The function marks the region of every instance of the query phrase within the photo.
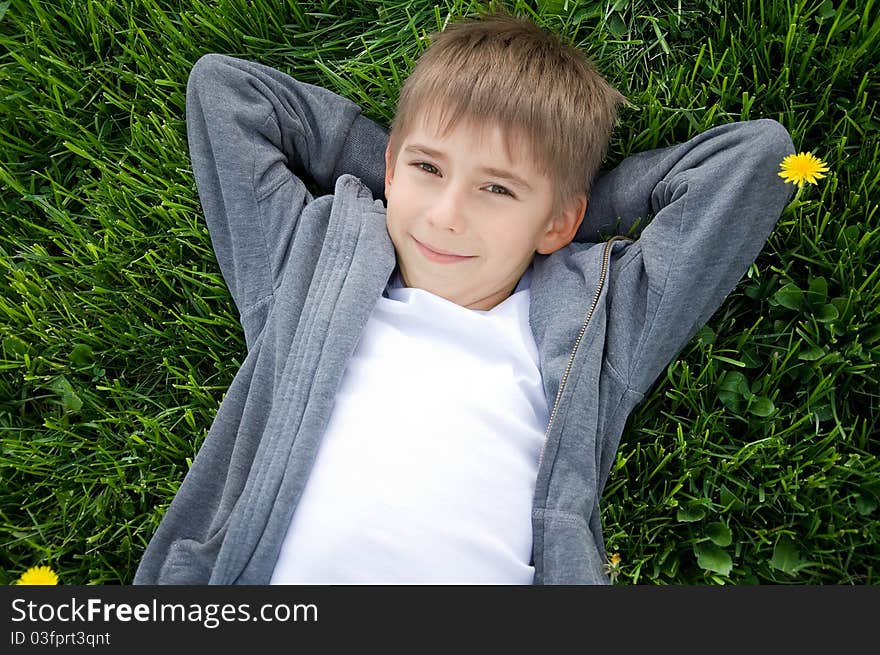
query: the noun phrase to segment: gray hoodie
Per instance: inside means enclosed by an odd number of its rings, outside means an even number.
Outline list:
[[[186,118],[190,154],[198,192],[219,266],[240,316],[248,351],[220,406],[206,438],[146,550],[135,575],[134,584],[267,584],[320,444],[344,370],[373,309],[396,267],[395,252],[385,225],[384,181],[386,130],[362,115],[358,105],[325,89],[298,81],[266,65],[209,53],[194,64],[187,83]],[[534,584],[608,584],[599,502],[627,418],[669,363],[717,309],[757,257],[792,193],[777,173],[780,161],[794,150],[788,131],[775,120],[759,119],[714,127],[679,145],[642,152],[597,175],[583,223],[571,244],[549,255],[535,254],[529,320],[538,349],[543,385],[551,413],[539,462],[532,508]],[[619,237],[601,241],[599,234],[627,233],[638,217],[649,221],[636,240]]]

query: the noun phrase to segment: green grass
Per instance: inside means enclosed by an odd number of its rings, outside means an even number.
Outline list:
[[[235,309],[217,266],[198,202],[186,146],[184,90],[190,66],[204,53],[217,52],[257,60],[358,101],[371,119],[389,124],[399,88],[430,32],[478,7],[473,2],[327,2],[119,0],[37,1],[0,2],[0,170],[3,226],[0,249],[0,583],[10,584],[30,565],[49,564],[66,584],[130,584],[140,557],[187,470],[245,353],[245,345]],[[773,117],[790,130],[797,150],[811,151],[829,163],[832,172],[788,207],[754,265],[704,328],[680,353],[629,420],[603,502],[608,551],[622,558],[612,575],[619,584],[877,584],[880,580],[880,430],[878,412],[880,381],[880,162],[877,109],[880,14],[874,0],[803,0],[556,2],[509,3],[583,48],[636,107],[624,110],[605,165],[610,167],[632,152],[680,142],[711,126],[748,118]]]

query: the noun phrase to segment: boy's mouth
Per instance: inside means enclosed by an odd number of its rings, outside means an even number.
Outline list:
[[[465,256],[453,254],[446,251],[435,250],[435,249],[421,242],[413,237],[414,240],[422,254],[430,261],[438,263],[451,263],[460,262],[475,257],[473,256]]]

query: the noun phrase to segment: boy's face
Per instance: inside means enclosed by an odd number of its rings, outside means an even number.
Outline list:
[[[479,310],[490,310],[510,295],[536,252],[547,255],[572,241],[587,207],[584,193],[571,200],[557,216],[552,213],[554,189],[550,179],[538,173],[521,151],[507,154],[501,128],[491,125],[480,128],[464,119],[442,139],[431,120],[418,124],[406,135],[393,162],[390,143],[386,151],[385,195],[387,202],[387,227],[405,286],[423,289],[464,307]],[[425,248],[451,253],[459,257],[441,256]]]

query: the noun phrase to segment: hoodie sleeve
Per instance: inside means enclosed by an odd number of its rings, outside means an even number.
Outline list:
[[[611,268],[608,308],[608,362],[633,391],[645,393],[680,350],[712,316],[758,256],[794,190],[778,176],[780,162],[795,151],[788,131],[773,119],[757,119],[712,128],[679,145],[647,151],[627,158],[603,177],[594,197],[598,222],[612,223],[615,217],[630,225],[635,217],[654,216],[635,241],[624,247]]]
[[[186,90],[186,118],[188,145],[197,188],[216,258],[239,313],[243,315],[258,303],[271,296],[280,279],[279,262],[283,261],[304,207],[314,199],[306,184],[323,193],[332,190],[338,177],[344,173],[356,174],[376,193],[382,189],[383,153],[386,141],[384,129],[361,115],[358,105],[326,89],[302,82],[268,66],[211,52],[199,58],[190,70]]]

